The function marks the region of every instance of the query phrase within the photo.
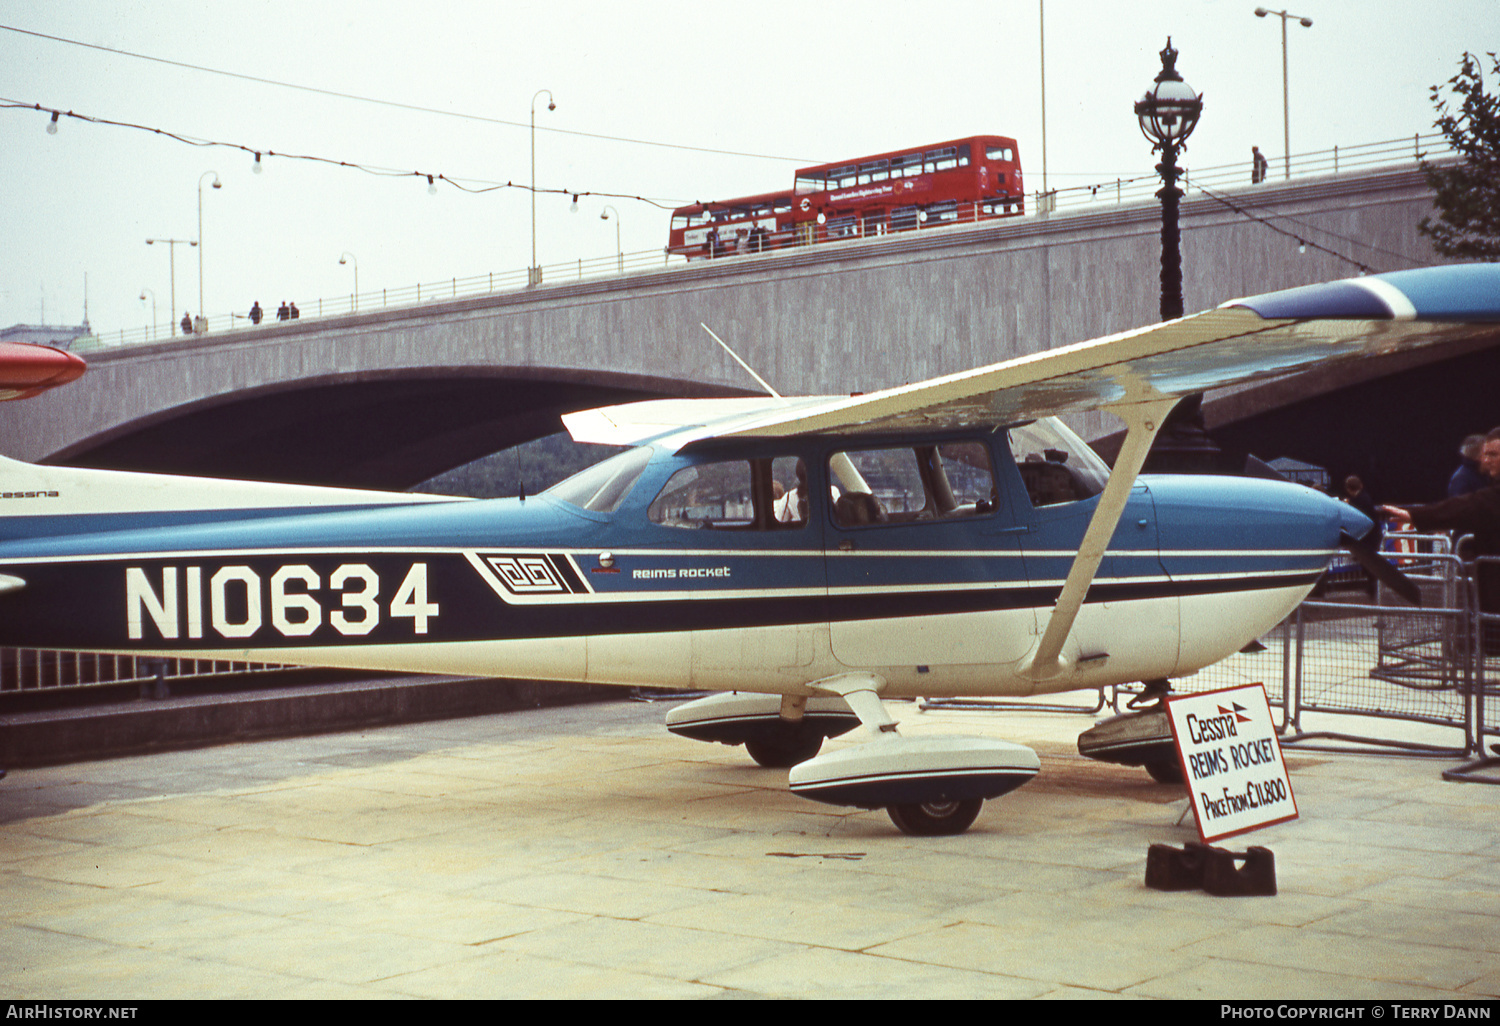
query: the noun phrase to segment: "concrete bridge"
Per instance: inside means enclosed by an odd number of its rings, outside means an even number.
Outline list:
[[[282,322],[195,338],[95,352],[84,379],[38,400],[0,405],[0,452],[27,460],[188,473],[401,488],[487,453],[556,431],[560,412],[634,398],[747,393],[757,387],[698,326],[704,322],[786,394],[865,391],[968,368],[1157,321],[1160,211],[1155,201],[861,240],[359,314]],[[1183,203],[1184,296],[1189,312],[1243,295],[1358,274],[1354,260],[1380,272],[1439,262],[1416,227],[1432,206],[1420,172],[1410,169],[1310,179],[1232,191],[1225,202],[1195,194]],[[1450,470],[1457,439],[1500,419],[1487,394],[1468,396],[1474,382],[1499,380],[1493,347],[1415,366],[1365,368],[1371,398],[1332,397],[1351,382],[1323,377],[1207,403],[1209,426],[1263,425],[1246,440],[1263,457],[1290,455],[1383,480],[1385,494],[1409,494]],[[1415,399],[1388,372],[1423,373],[1445,390],[1441,407],[1423,412],[1421,430],[1391,431],[1391,394],[1409,411]],[[1356,441],[1337,452],[1316,443],[1333,408],[1355,429]],[[1415,444],[1426,476],[1397,474]],[[1385,467],[1369,465],[1377,428]],[[1083,426],[1094,436],[1112,430],[1102,419]],[[1267,413],[1292,410],[1291,429]],[[1349,417],[1374,402],[1380,417]]]

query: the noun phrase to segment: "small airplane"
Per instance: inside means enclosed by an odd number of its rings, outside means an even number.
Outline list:
[[[82,358],[68,351],[40,344],[9,341],[0,341],[0,401],[30,398],[46,390],[75,380],[85,372],[86,365]]]
[[[719,691],[671,710],[667,726],[683,736],[745,746],[758,763],[788,767],[792,791],[827,804],[883,809],[909,835],[957,834],[971,826],[983,803],[1025,783],[1040,770],[1032,749],[988,738],[901,736],[884,700],[915,697],[1036,695],[1148,681],[1158,687],[1236,653],[1294,610],[1338,552],[1372,527],[1355,509],[1297,484],[1245,477],[1140,475],[1162,421],[1183,395],[1328,364],[1500,332],[1500,265],[1471,264],[1384,274],[1257,296],[1177,320],[868,395],[647,401],[565,415],[574,439],[632,447],[534,497],[482,500],[0,463],[0,645]],[[1112,468],[1056,417],[1091,410],[1112,411],[1128,429]],[[863,724],[875,737],[819,756],[823,741]]]

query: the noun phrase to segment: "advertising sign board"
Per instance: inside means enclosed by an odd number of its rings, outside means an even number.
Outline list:
[[[1198,694],[1167,697],[1168,715],[1201,838],[1206,844],[1297,818],[1298,812],[1263,685],[1257,684]]]

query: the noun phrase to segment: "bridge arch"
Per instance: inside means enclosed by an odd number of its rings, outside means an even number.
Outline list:
[[[753,383],[698,327],[706,322],[782,392],[831,394],[899,385],[1151,323],[1158,318],[1159,207],[1141,202],[693,263],[689,266],[258,327],[90,354],[90,372],[76,383],[27,403],[0,404],[0,453],[27,460],[399,488],[490,450],[550,432],[562,410],[645,397],[745,394]],[[1205,309],[1239,296],[1351,276],[1355,259],[1383,271],[1440,262],[1416,227],[1432,210],[1430,190],[1419,170],[1401,169],[1258,186],[1231,194],[1257,211],[1254,221],[1214,198],[1194,195],[1182,204],[1185,302],[1189,310]],[[1339,402],[1389,403],[1376,392],[1338,399],[1339,380],[1322,380],[1295,394],[1261,388],[1226,406],[1211,394],[1203,406],[1211,429],[1250,425],[1235,438],[1258,455],[1309,458],[1307,451],[1269,451],[1256,438],[1284,438],[1254,420],[1299,403],[1297,443],[1335,437],[1314,418]],[[1464,432],[1492,427],[1489,408],[1460,411],[1447,402],[1442,412],[1474,421],[1455,437],[1436,438],[1437,418],[1375,418],[1359,445],[1375,451],[1417,438],[1413,425],[1435,426],[1420,446],[1444,464]],[[1424,499],[1429,488],[1384,466],[1388,495]],[[1455,360],[1434,372],[1469,381],[1494,372]],[[1101,417],[1077,425],[1092,439],[1116,427]],[[1293,238],[1326,241],[1302,255]],[[1337,451],[1314,462],[1351,467]]]
[[[475,458],[560,431],[560,414],[572,410],[648,398],[724,394],[689,382],[615,371],[582,372],[565,368],[465,366],[412,368],[327,374],[264,384],[154,411],[72,444],[49,461],[114,469],[378,488],[406,488]]]

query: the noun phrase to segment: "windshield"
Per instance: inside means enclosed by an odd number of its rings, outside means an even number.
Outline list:
[[[612,513],[617,509],[650,460],[653,452],[648,445],[626,451],[571,476],[543,493],[591,511],[601,513]]]
[[[1067,465],[1078,471],[1090,494],[1097,494],[1102,491],[1110,475],[1109,467],[1085,442],[1057,418],[1047,417],[1029,423],[1011,427],[1008,431],[1013,455],[1018,463],[1033,462],[1047,462]]]

